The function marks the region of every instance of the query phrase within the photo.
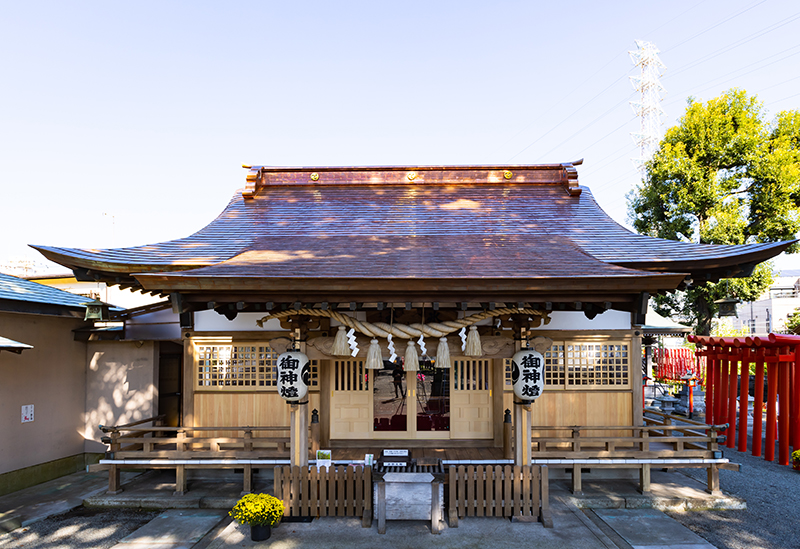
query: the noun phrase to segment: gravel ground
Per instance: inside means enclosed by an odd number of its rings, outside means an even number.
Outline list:
[[[779,549],[800,548],[800,472],[793,470],[791,466],[785,466],[730,449],[724,449],[725,457],[732,462],[741,464],[741,472],[720,470],[720,483],[723,491],[745,498],[748,510],[738,511],[694,511],[668,514],[679,522],[721,549]],[[685,469],[680,471],[705,483],[706,469]]]
[[[122,539],[157,516],[161,511],[140,511],[125,509],[111,510],[79,507],[66,513],[39,520],[9,533],[0,535],[0,548],[5,549],[15,548],[34,549],[106,549],[112,547]]]

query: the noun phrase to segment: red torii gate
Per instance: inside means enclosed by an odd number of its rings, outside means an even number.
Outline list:
[[[779,441],[779,464],[789,465],[789,446],[800,449],[800,373],[797,368],[800,363],[800,336],[775,334],[764,336],[730,338],[689,335],[688,340],[698,345],[696,356],[705,356],[707,361],[706,412],[706,424],[728,423],[730,427],[724,433],[727,437],[727,447],[747,451],[749,368],[751,363],[755,363],[755,374],[752,455],[762,456],[762,421],[764,372],[766,368],[768,385],[765,448],[764,458],[772,462],[775,458],[775,441]],[[737,375],[740,375],[738,448],[736,444],[736,385]],[[779,418],[777,403],[780,397]]]

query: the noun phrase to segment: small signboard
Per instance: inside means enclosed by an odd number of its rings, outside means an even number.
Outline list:
[[[34,421],[34,405],[32,404],[30,405],[23,405],[21,408],[21,423],[32,422]]]
[[[316,450],[316,465],[318,470],[322,467],[330,468],[332,465],[332,455],[331,450]]]
[[[410,453],[408,449],[384,449],[382,452],[381,462],[384,467],[404,467],[408,466],[410,459]]]

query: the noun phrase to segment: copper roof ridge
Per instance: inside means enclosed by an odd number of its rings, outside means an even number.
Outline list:
[[[570,196],[578,196],[582,193],[578,183],[578,173],[575,166],[582,164],[583,158],[576,161],[554,164],[540,164],[528,165],[520,164],[458,165],[359,166],[343,167],[328,166],[318,167],[273,167],[257,165],[242,165],[248,170],[245,187],[241,192],[243,199],[253,199],[261,188],[276,186],[381,185],[407,185],[424,184],[428,185],[447,184],[474,185],[493,184],[561,185]],[[469,181],[455,181],[451,179],[434,179],[426,182],[424,174],[438,172],[475,172]],[[338,174],[347,173],[360,174],[369,172],[384,174],[383,177],[364,179],[357,178],[344,181],[339,177],[327,178],[319,174]],[[551,179],[527,179],[519,174],[540,171],[556,172]],[[385,177],[394,172],[405,173],[405,177],[400,176]],[[302,177],[292,179],[290,174],[303,174]],[[285,179],[275,180],[282,174],[289,176]],[[478,177],[481,172],[485,173]]]
[[[260,169],[272,172],[317,171],[343,172],[348,171],[401,171],[416,170],[420,171],[447,170],[466,170],[489,169],[493,170],[510,168],[539,170],[558,169],[568,166],[575,166],[583,164],[583,158],[575,161],[545,164],[479,164],[451,165],[447,164],[437,165],[418,165],[414,164],[404,165],[372,165],[350,166],[292,166],[242,165],[244,169]]]

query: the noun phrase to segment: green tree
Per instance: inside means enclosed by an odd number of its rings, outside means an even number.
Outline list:
[[[681,241],[720,244],[738,244],[792,240],[800,229],[800,111],[781,111],[772,122],[767,122],[763,105],[743,90],[731,89],[723,95],[704,103],[689,98],[686,111],[678,124],[667,131],[658,150],[646,166],[646,180],[628,195],[629,215],[635,229],[642,234]],[[751,277],[723,280],[718,283],[697,283],[687,291],[655,298],[655,307],[661,314],[676,315],[695,325],[698,334],[710,334],[712,316],[718,311],[713,301],[732,296],[748,302],[757,299],[772,282],[772,267],[767,263],[758,265]],[[787,252],[799,251],[794,244]]]

